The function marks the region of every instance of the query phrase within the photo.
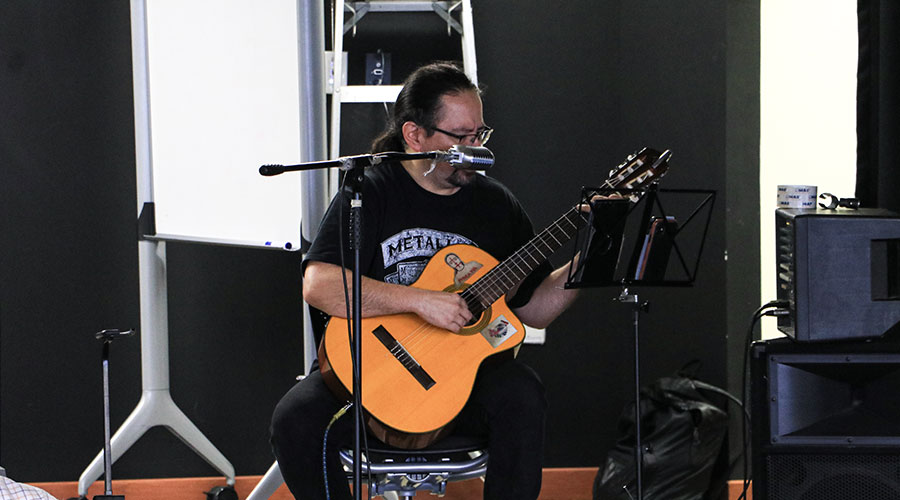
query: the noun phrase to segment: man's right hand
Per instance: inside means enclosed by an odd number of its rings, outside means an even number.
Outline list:
[[[459,331],[472,320],[473,316],[464,300],[459,294],[419,289],[412,288],[419,291],[415,301],[415,313],[430,324],[455,333]]]
[[[364,277],[362,281],[363,302],[362,306],[363,317],[368,317],[402,313],[414,313],[430,324],[455,333],[474,318],[462,297],[455,293],[427,290],[409,286],[390,284]],[[346,305],[340,267],[329,263],[313,261],[307,264],[303,284],[304,299],[311,305],[332,316],[342,317],[346,316]],[[353,281],[350,271],[345,271],[348,282]]]

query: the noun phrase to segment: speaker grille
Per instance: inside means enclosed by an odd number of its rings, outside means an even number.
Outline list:
[[[893,500],[900,499],[900,455],[879,454],[773,454],[766,457],[766,475],[768,494],[768,500],[844,500],[856,498],[871,500]]]

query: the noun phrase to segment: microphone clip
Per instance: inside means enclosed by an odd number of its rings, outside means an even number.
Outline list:
[[[454,145],[447,151],[443,160],[449,162],[453,168],[471,170],[485,170],[491,167],[494,162],[494,155],[490,150],[482,146],[468,146]]]

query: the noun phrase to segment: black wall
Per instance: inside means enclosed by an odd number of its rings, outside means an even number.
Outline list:
[[[91,335],[102,328],[139,326],[135,176],[128,3],[91,1],[73,3],[20,0],[0,4],[0,100],[2,163],[2,300],[0,304],[0,462],[17,481],[75,480],[102,446],[100,345]],[[725,3],[713,1],[583,2],[475,2],[475,31],[480,80],[487,85],[485,116],[496,132],[490,146],[499,160],[491,173],[516,191],[538,227],[543,227],[576,201],[582,185],[597,185],[625,155],[642,146],[673,149],[674,155],[664,187],[716,189],[719,194],[697,284],[687,289],[639,288],[652,309],[641,317],[643,380],[669,374],[691,359],[703,360],[702,379],[725,386],[727,377],[726,184],[728,103],[728,14]],[[174,400],[234,465],[238,475],[262,474],[272,462],[267,439],[270,410],[302,370],[299,255],[279,252],[168,243],[171,385]],[[615,422],[631,393],[631,311],[614,301],[619,289],[585,290],[581,301],[549,328],[546,345],[525,347],[520,355],[538,370],[549,389],[551,406],[546,466],[597,467],[614,440]],[[210,476],[214,471],[166,431],[157,427],[136,443],[115,466],[114,477]],[[112,422],[118,428],[140,397],[140,341],[133,338],[115,342],[112,351]],[[758,275],[758,261],[733,262],[748,276]]]

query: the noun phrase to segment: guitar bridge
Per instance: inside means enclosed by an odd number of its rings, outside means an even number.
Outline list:
[[[383,325],[379,325],[372,333],[407,370],[422,386],[426,391],[436,384],[433,379],[405,348],[404,346],[391,335]]]

